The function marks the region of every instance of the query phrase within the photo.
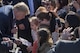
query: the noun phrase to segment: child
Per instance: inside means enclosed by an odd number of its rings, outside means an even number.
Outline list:
[[[38,45],[39,43],[38,48],[38,53],[47,53],[47,51],[49,51],[52,45],[52,42],[50,40],[50,31],[49,30],[45,28],[40,28],[42,29],[39,29],[37,33],[38,33],[39,40],[38,43],[39,41]]]
[[[44,28],[40,28],[37,32],[38,36],[38,40],[34,42],[33,47],[32,53],[47,53],[47,51],[49,51],[52,45],[52,42],[50,40],[50,31],[48,29]]]
[[[37,32],[39,24],[37,18],[38,17],[32,17],[30,18],[31,30],[32,36],[34,41],[33,46],[32,53],[36,53],[36,49],[38,46],[37,42],[38,44],[38,39]]]
[[[36,41],[38,39],[37,36],[37,31],[39,24],[37,18],[38,17],[32,17],[30,18],[31,30],[32,36],[34,41]]]

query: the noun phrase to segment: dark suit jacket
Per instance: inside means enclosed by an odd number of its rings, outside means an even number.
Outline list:
[[[11,38],[13,36],[11,32],[12,26],[12,21],[13,17],[12,19],[12,13],[10,13],[12,8],[11,9],[11,5],[8,5],[4,7],[3,5],[3,7],[6,9],[2,9],[0,12],[0,29],[2,33],[0,38],[4,37],[8,37]],[[2,11],[4,12],[1,12]]]
[[[1,30],[0,35],[0,53],[6,53],[4,52],[9,53],[9,49],[11,49],[6,46],[8,45],[1,45],[1,41],[3,41],[2,38],[5,37],[11,38],[12,36],[11,30],[12,28],[12,16],[11,18],[12,14],[11,12],[10,14],[11,9],[10,8],[8,9],[9,8],[5,6],[6,9],[10,11],[6,14],[4,13],[6,11],[3,9],[4,12],[1,12],[0,13],[0,32]]]
[[[80,53],[80,40],[74,41],[60,40],[62,41],[59,41],[55,48],[55,49],[54,53]]]

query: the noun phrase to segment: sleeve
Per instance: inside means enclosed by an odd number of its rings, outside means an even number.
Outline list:
[[[77,12],[80,16],[80,9],[78,9]]]
[[[0,13],[0,29],[2,33],[2,37],[9,37],[10,38],[12,34],[11,33],[11,25],[10,18],[6,15],[4,13]]]
[[[22,49],[26,49],[28,47],[22,44],[18,46]]]
[[[36,40],[33,44],[33,46],[32,53],[37,53],[38,45]]]
[[[72,5],[70,5],[70,11],[76,12],[76,10],[74,6]]]
[[[55,48],[55,52],[58,53],[60,53],[61,48],[61,44],[63,43],[59,42],[58,42]]]

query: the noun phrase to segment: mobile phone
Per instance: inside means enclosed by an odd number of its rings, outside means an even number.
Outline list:
[[[56,17],[56,22],[58,25],[58,27],[61,27],[61,23],[59,19],[57,18]]]

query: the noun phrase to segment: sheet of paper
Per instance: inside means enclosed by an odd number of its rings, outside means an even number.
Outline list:
[[[22,43],[23,44],[27,46],[31,46],[31,42],[29,42],[29,41],[25,39],[20,37],[21,38],[19,38]]]

